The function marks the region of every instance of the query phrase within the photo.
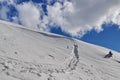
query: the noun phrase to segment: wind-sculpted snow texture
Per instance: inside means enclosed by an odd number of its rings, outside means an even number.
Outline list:
[[[105,59],[104,57],[110,50],[105,48],[94,45],[84,42],[70,38],[50,33],[34,31],[24,28],[21,26],[14,24],[2,21],[0,21],[0,80],[120,80],[120,54],[116,52],[111,50],[113,53],[113,57]]]

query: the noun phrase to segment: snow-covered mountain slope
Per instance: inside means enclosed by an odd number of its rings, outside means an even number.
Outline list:
[[[104,56],[109,53],[109,49],[98,46],[81,41],[73,39],[58,35],[50,33],[40,32],[30,30],[18,25],[2,21],[0,21],[0,80],[120,80],[120,62],[119,64],[120,58],[120,54],[114,51],[112,51],[113,53],[113,57],[105,60]]]

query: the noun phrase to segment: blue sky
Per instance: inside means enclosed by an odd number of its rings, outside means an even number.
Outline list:
[[[89,32],[81,38],[81,40],[91,43],[103,46],[117,51],[120,52],[120,43],[119,45],[120,41],[120,30],[118,29],[118,25],[112,24],[113,25],[109,24],[104,24],[103,27],[104,27],[104,31],[103,31],[99,33],[94,32],[96,31],[91,31]]]
[[[62,35],[70,37],[74,37],[81,40],[94,44],[109,48],[117,51],[120,52],[120,44],[119,46],[120,40],[120,25],[120,8],[119,10],[120,4],[120,0],[1,0],[0,3],[0,19],[18,24],[19,24],[34,30],[39,30],[46,31]]]
[[[77,37],[76,38],[83,41],[97,45],[98,45],[109,48],[110,49],[120,52],[120,43],[119,45],[120,41],[120,29],[118,29],[118,25],[109,23],[110,24],[104,24],[102,25],[104,29],[104,31],[102,31],[99,33],[98,33],[94,30],[91,31],[87,33],[82,37],[81,38]],[[51,32],[54,33],[62,35],[69,37],[73,37],[72,36],[64,31],[62,31],[60,27],[57,28],[53,27],[55,28],[51,28]]]

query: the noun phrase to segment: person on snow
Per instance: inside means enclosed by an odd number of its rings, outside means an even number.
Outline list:
[[[109,53],[107,55],[106,54],[104,58],[108,58],[112,57],[113,54],[110,50]]]

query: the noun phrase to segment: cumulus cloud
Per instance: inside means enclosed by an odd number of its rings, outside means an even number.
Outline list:
[[[34,7],[34,3],[33,5],[30,1],[29,3],[25,3],[18,5],[16,5],[16,7],[19,13],[19,18],[21,22],[24,26],[29,27],[33,29],[36,29],[39,24],[40,24],[40,20],[39,19],[41,14],[40,13],[37,7],[35,5]]]
[[[108,17],[107,15],[106,20],[106,22],[111,22],[116,24],[119,25],[119,29],[120,27],[120,8],[116,7],[115,7],[113,8],[109,11]],[[113,12],[114,12],[114,13],[113,14]]]
[[[48,31],[49,30],[47,25],[48,25],[49,22],[48,19],[43,13],[41,6],[41,4],[35,4],[32,2],[25,2],[27,3],[23,3],[19,5],[17,5],[15,6],[18,11],[19,15],[20,16],[16,19],[15,17],[15,21],[20,21],[22,25],[23,25],[31,29],[36,30]],[[41,20],[41,16],[44,16],[43,20],[42,18]],[[17,20],[18,19],[20,20]]]
[[[94,29],[98,32],[102,31],[103,30],[101,25],[105,22],[107,22],[108,16],[111,16],[109,15],[110,13],[113,14],[113,16],[115,12],[116,12],[120,13],[114,9],[116,6],[117,10],[120,6],[118,5],[120,5],[120,1],[118,0],[77,0],[73,1],[73,4],[76,10],[76,13],[73,15],[69,17],[71,18],[67,21],[71,20],[73,21],[69,21],[75,23],[74,26],[76,26],[76,28],[81,28],[80,30],[80,32],[82,28],[84,32],[85,31],[87,30],[88,31],[92,29]],[[112,13],[109,11],[112,9]],[[109,20],[113,20],[111,19],[113,18],[109,19]],[[76,20],[73,20],[74,19]]]
[[[120,8],[119,10],[120,4],[120,0],[48,0],[48,2],[46,3],[35,3],[31,1],[30,2],[26,2],[21,4],[16,4],[14,0],[5,0],[9,2],[9,4],[14,5],[17,10],[19,13],[19,17],[15,16],[16,17],[13,17],[14,22],[18,23],[17,22],[19,21],[25,26],[29,27],[33,29],[38,29],[38,28],[42,30],[48,30],[49,28],[49,26],[51,26],[55,27],[56,25],[59,26],[65,31],[69,33],[74,36],[78,36],[80,37],[87,33],[89,31],[93,30],[93,29],[97,31],[98,32],[102,31],[103,29],[101,25],[105,23],[109,23],[110,22],[120,25]],[[0,12],[2,12],[2,14],[0,16],[5,19],[8,17],[4,14],[8,13],[6,9],[1,9]],[[44,4],[48,7],[46,9],[47,11],[47,16],[44,12],[44,11],[41,6],[43,4]],[[51,1],[52,2],[55,1],[53,5],[51,5]],[[4,0],[0,0],[3,1],[5,1]],[[42,18],[39,17],[43,16],[42,17]]]
[[[120,15],[119,17],[120,12],[119,5],[120,5],[120,1],[118,0],[74,0],[70,2],[69,1],[65,1],[64,4],[65,5],[61,5],[57,3],[53,6],[48,6],[48,13],[51,18],[53,21],[54,22],[59,24],[60,26],[61,24],[62,29],[66,30],[67,31],[73,35],[77,35],[81,37],[82,36],[88,31],[92,30],[93,29],[97,31],[98,32],[102,31],[103,30],[101,25],[106,22],[110,22],[111,21],[115,23],[120,24]],[[61,8],[62,7],[65,9],[61,10]],[[52,14],[53,13],[55,14]]]
[[[9,10],[6,6],[2,6],[0,9],[0,18],[4,20],[8,20],[7,15],[7,13]]]

